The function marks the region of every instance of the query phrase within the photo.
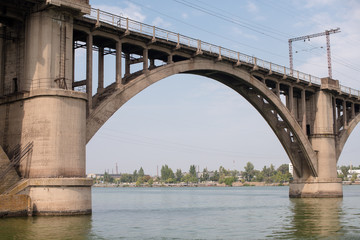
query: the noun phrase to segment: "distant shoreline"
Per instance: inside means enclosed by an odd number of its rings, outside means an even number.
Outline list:
[[[93,187],[104,187],[102,188],[111,187],[117,187],[122,188],[127,187],[151,187],[155,188],[166,187],[252,187],[271,186],[275,187],[284,186],[288,186],[289,184],[288,182],[282,183],[276,183],[254,182],[247,182],[243,183],[239,182],[234,182],[232,186],[228,186],[224,184],[225,183],[221,184],[214,182],[209,182],[205,183],[187,183],[189,184],[183,183],[168,184],[166,183],[155,183],[151,185],[147,184],[142,184],[138,186],[136,186],[136,183],[120,183],[122,184],[108,183],[94,184]],[[349,181],[345,181],[341,184],[346,185],[360,185],[360,182],[355,182],[353,183]]]

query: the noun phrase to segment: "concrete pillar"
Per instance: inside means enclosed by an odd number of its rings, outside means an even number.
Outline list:
[[[155,64],[155,60],[154,59],[150,59],[150,64],[149,69],[154,69],[156,67]]]
[[[276,94],[280,99],[280,83],[278,82],[276,82]]]
[[[129,75],[130,75],[130,55],[131,54],[127,53],[125,55],[125,77]]]
[[[169,54],[168,57],[167,64],[169,64],[173,63],[173,54]]]
[[[304,88],[301,92],[301,105],[302,121],[302,128],[305,134],[306,134],[306,125],[307,123],[306,118],[307,120],[306,113],[306,92]]]
[[[59,12],[55,7],[29,14],[26,19],[25,28],[25,88],[31,92],[20,96],[10,102],[0,103],[0,115],[7,112],[9,121],[8,121],[6,141],[12,146],[19,144],[23,146],[33,141],[33,148],[31,154],[21,162],[19,170],[22,176],[31,182],[19,193],[29,195],[33,204],[34,214],[57,215],[91,213],[91,183],[85,178],[86,114],[88,95],[83,93],[58,88],[54,81],[59,78],[59,73],[64,73],[64,79],[71,81],[73,73],[72,61],[73,45],[61,40],[66,27],[66,41],[72,40],[72,17],[68,15],[64,16],[63,9]],[[88,36],[87,68],[88,93],[91,97],[92,53],[92,36]],[[0,118],[0,127],[6,126],[7,118]]]
[[[117,84],[121,84],[122,82],[122,45],[121,41],[117,41],[116,44],[116,82]]]
[[[353,101],[351,104],[351,119],[354,119],[355,117],[355,104]]]
[[[344,99],[343,104],[343,119],[344,129],[346,129],[348,125],[347,109],[346,105],[346,101]]]
[[[289,101],[289,110],[292,116],[294,116],[294,103],[293,90],[293,86],[291,86],[293,85],[289,86],[289,97],[288,95]]]
[[[310,141],[314,150],[317,154],[317,165],[318,169],[317,176],[297,179],[292,183],[290,185],[290,189],[289,193],[290,197],[342,197],[342,180],[337,178],[337,163],[335,139],[333,128],[334,124],[333,113],[333,100],[331,94],[323,91],[318,91],[315,96],[316,102],[316,109],[313,133],[310,138]]]
[[[93,70],[92,72],[93,58],[93,54],[92,50],[93,44],[93,37],[91,33],[89,33],[87,37],[86,59],[86,90],[87,94],[88,104],[87,108],[88,108],[90,112],[92,108],[92,78]],[[89,111],[88,115],[90,113]]]
[[[333,97],[333,111],[334,127],[334,134],[337,135],[338,133],[338,126],[337,119],[337,115],[336,111],[337,113],[336,99],[337,98]]]
[[[97,92],[99,93],[104,87],[104,49],[103,47],[99,47],[98,54],[98,85]]]
[[[143,69],[144,73],[146,71],[148,71],[148,49],[146,48],[144,48],[143,53]]]

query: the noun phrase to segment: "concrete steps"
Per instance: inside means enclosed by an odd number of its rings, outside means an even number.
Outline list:
[[[2,194],[10,188],[19,182],[21,179],[13,166],[11,166],[9,158],[3,150],[1,146],[0,147],[0,175],[2,175],[2,173],[6,172],[6,175],[0,179],[0,194]]]

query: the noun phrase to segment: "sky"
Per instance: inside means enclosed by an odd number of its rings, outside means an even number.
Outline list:
[[[152,85],[131,99],[114,114],[89,142],[86,147],[87,173],[103,173],[105,170],[116,174],[116,163],[120,173],[130,173],[143,167],[145,174],[156,175],[163,165],[167,164],[175,172],[177,168],[188,172],[190,165],[195,165],[200,169],[216,170],[221,166],[242,171],[247,162],[252,162],[257,170],[273,164],[277,167],[290,161],[285,151],[267,123],[255,109],[241,96],[229,88],[211,79],[199,76],[179,74],[164,79]],[[288,39],[321,32],[339,27],[341,32],[330,35],[333,78],[339,80],[340,84],[360,90],[360,1],[322,0],[306,0],[302,1],[288,0],[225,0],[221,1],[209,0],[116,0],[89,0],[92,7],[116,14],[187,36],[237,51],[285,66],[289,67]],[[293,41],[294,69],[319,77],[328,77],[325,36],[310,39],[310,41]],[[360,127],[357,126],[347,142],[337,165],[360,165]],[[105,86],[115,81],[114,57],[105,57]],[[75,75],[76,80],[84,79],[85,52],[77,51]],[[94,80],[98,73],[94,70]]]

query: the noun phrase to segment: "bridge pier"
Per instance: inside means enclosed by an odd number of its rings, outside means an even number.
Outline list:
[[[18,171],[22,180],[7,190],[13,194],[25,194],[30,196],[34,215],[50,215],[87,214],[91,213],[91,189],[92,181],[86,178],[85,158],[86,148],[86,115],[87,95],[84,93],[72,91],[73,73],[73,44],[72,40],[73,32],[73,14],[81,12],[80,6],[87,7],[84,1],[77,3],[73,1],[56,1],[54,6],[51,0],[39,11],[35,11],[26,15],[26,22],[18,22],[19,29],[13,42],[8,41],[8,47],[1,50],[2,58],[9,58],[5,63],[1,61],[2,86],[13,86],[8,88],[6,97],[0,99],[0,128],[1,132],[0,145],[5,149],[10,149],[19,144],[23,146],[30,142],[34,143],[31,153],[19,163]],[[9,71],[8,66],[15,65],[17,71]],[[14,55],[12,49],[18,49],[18,53]],[[20,83],[14,85],[13,78]]]
[[[334,124],[334,111],[333,98],[331,94],[322,90],[315,93],[315,100],[317,108],[315,115],[315,119],[313,129],[313,133],[308,137],[314,150],[317,154],[317,162],[318,176],[314,177],[306,174],[302,177],[294,176],[294,180],[290,185],[289,197],[341,197],[343,196],[341,179],[337,179],[337,160]]]

